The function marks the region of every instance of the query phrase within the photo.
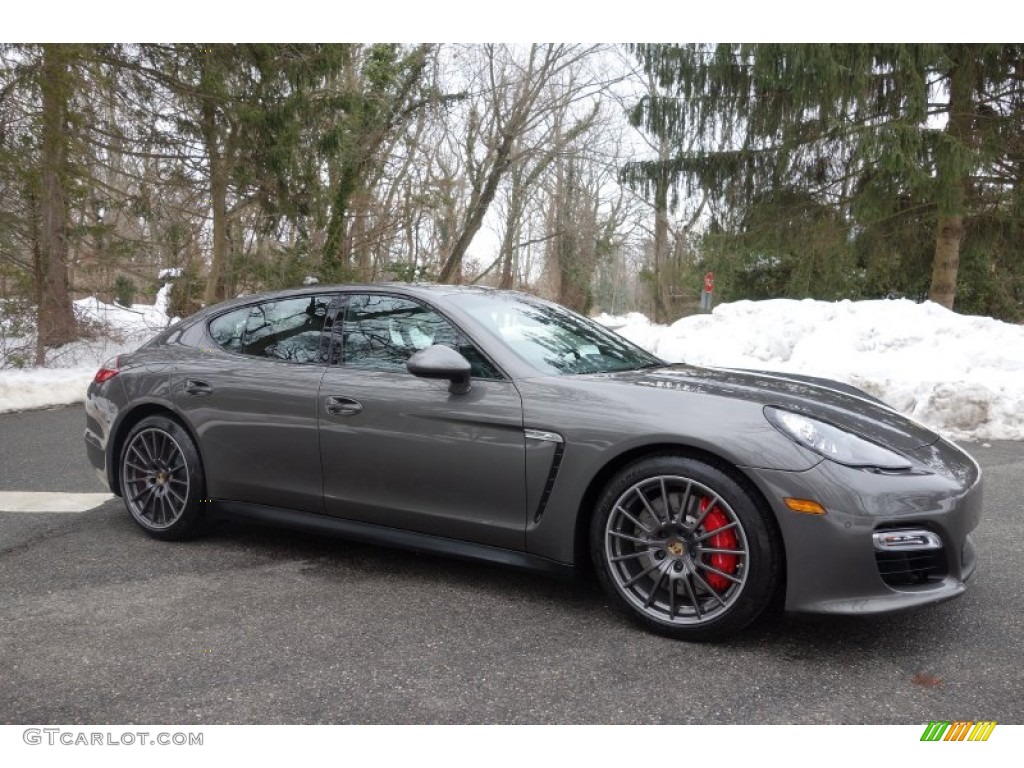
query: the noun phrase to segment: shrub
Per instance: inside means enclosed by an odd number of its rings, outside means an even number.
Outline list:
[[[113,289],[114,293],[114,301],[123,307],[130,308],[134,302],[136,287],[134,282],[128,277],[124,275],[119,275],[115,280]]]

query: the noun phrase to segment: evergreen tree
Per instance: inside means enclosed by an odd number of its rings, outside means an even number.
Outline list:
[[[707,194],[718,229],[726,235],[742,235],[735,243],[754,259],[785,261],[788,250],[801,262],[809,223],[820,247],[816,258],[838,262],[840,269],[811,270],[805,284],[821,284],[813,275],[833,273],[833,293],[857,291],[855,261],[863,268],[866,290],[879,290],[879,276],[920,271],[920,246],[901,253],[906,243],[931,241],[928,297],[952,308],[962,253],[981,248],[997,271],[1006,265],[1007,228],[1019,227],[1022,109],[1022,46],[950,44],[805,45],[787,44],[725,45],[636,45],[632,49],[646,73],[657,79],[662,90],[644,97],[634,110],[634,122],[653,134],[671,136],[676,150],[670,158],[627,166],[624,176],[653,184],[666,174],[681,180],[685,192]]]
[[[280,44],[176,44],[137,46],[131,67],[139,76],[138,91],[151,90],[159,102],[161,94],[169,94],[175,107],[172,114],[162,114],[161,139],[166,146],[200,155],[197,166],[203,178],[212,226],[212,252],[203,302],[212,303],[231,294],[243,265],[232,265],[241,249],[240,215],[249,207],[257,206],[269,228],[284,217],[304,231],[305,217],[313,215],[320,188],[318,160],[310,132],[323,126],[317,121],[340,106],[325,90],[326,84],[350,62],[352,46]]]
[[[7,188],[1,220],[5,230],[0,239],[3,261],[31,274],[36,315],[36,364],[43,364],[46,350],[72,341],[79,335],[72,306],[69,270],[71,245],[77,236],[70,213],[81,197],[84,172],[81,144],[84,133],[83,110],[87,78],[84,70],[97,46],[48,44],[5,46],[0,91],[0,103],[3,109],[3,124],[0,128],[0,157],[5,167],[1,173]]]

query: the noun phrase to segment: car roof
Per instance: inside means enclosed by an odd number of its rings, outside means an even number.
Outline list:
[[[350,292],[366,291],[377,292],[391,292],[409,296],[418,296],[424,298],[436,298],[449,295],[466,294],[501,296],[514,296],[539,301],[539,298],[523,292],[476,285],[459,285],[423,282],[371,282],[373,283],[320,284],[249,294],[226,300],[204,308],[191,317],[205,316],[235,307],[272,299],[293,297],[319,293]]]

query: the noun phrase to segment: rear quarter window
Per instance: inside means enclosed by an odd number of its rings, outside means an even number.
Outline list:
[[[242,338],[244,334],[247,320],[252,307],[244,307],[220,316],[211,321],[209,329],[212,336],[219,346],[229,351],[241,353],[242,349]]]
[[[253,304],[228,312],[213,319],[209,325],[210,334],[222,349],[252,357],[306,363],[319,363],[321,334],[331,296],[307,295]]]

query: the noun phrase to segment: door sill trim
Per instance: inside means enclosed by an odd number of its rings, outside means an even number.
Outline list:
[[[361,542],[500,565],[539,573],[563,579],[571,579],[574,574],[573,565],[519,551],[416,532],[386,527],[363,522],[247,502],[218,500],[212,505],[216,510],[227,517],[313,533],[334,536]]]

